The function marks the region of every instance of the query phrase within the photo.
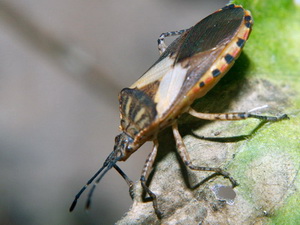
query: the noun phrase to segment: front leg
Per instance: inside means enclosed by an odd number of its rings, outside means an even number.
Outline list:
[[[160,55],[166,50],[167,46],[164,41],[165,37],[180,35],[189,29],[184,29],[182,30],[176,31],[166,32],[161,34],[158,40],[158,48]]]
[[[143,188],[149,195],[152,199],[155,212],[158,217],[158,218],[162,218],[163,214],[162,213],[158,208],[158,205],[156,196],[149,188],[146,183],[152,170],[155,159],[157,154],[158,146],[158,141],[156,140],[154,140],[154,146],[152,151],[149,155],[144,166],[140,180]]]
[[[118,167],[115,163],[114,167],[117,171],[123,178],[126,182],[129,187],[129,192],[130,196],[132,199],[133,201],[134,197],[134,192],[133,190],[134,186],[134,182],[119,168],[121,167]]]

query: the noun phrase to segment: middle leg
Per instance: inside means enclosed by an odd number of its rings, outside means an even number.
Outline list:
[[[214,172],[214,174],[209,177],[213,177],[215,175],[221,175],[225,178],[229,179],[231,183],[233,188],[236,186],[237,186],[237,182],[231,177],[229,173],[222,170],[221,168],[205,167],[196,166],[192,164],[190,157],[188,153],[185,145],[181,136],[179,132],[177,123],[174,123],[172,127],[174,137],[176,142],[176,146],[179,154],[186,166],[193,170],[202,171],[207,171]]]

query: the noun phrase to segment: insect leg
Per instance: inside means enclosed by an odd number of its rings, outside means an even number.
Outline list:
[[[231,177],[229,173],[224,171],[220,168],[205,167],[201,167],[193,165],[182,138],[179,132],[177,123],[176,123],[172,125],[173,134],[176,142],[176,146],[179,154],[186,166],[193,170],[204,171],[209,171],[214,172],[216,173],[212,175],[209,177],[213,177],[215,175],[221,175],[225,178],[229,179],[232,184],[232,188],[233,187],[237,186],[237,182]]]
[[[156,196],[149,188],[146,183],[151,171],[157,154],[158,146],[158,141],[156,140],[154,140],[154,146],[152,151],[149,155],[144,166],[140,180],[143,188],[149,195],[152,199],[155,212],[160,219],[162,216],[162,214],[158,208],[158,205]]]
[[[253,114],[248,112],[226,113],[202,113],[198,112],[191,108],[188,112],[190,114],[195,117],[206,120],[241,120],[249,118],[254,118],[259,119],[265,121],[277,121],[285,119],[289,119],[289,117],[285,114],[278,116],[265,116],[257,114]]]
[[[117,171],[123,178],[125,180],[129,187],[129,193],[131,198],[134,199],[134,193],[133,191],[134,183],[120,168],[116,165],[114,165],[114,167]]]
[[[189,29],[184,29],[182,30],[176,31],[166,32],[161,34],[158,40],[158,48],[160,55],[166,50],[167,46],[164,41],[165,37],[173,36],[178,35],[180,35]]]

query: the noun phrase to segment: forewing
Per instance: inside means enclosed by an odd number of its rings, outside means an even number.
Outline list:
[[[155,94],[163,77],[167,74],[172,70],[175,63],[176,57],[177,59],[178,49],[179,49],[184,38],[184,34],[183,34],[170,44],[166,50],[152,66],[133,84],[129,87],[132,88],[137,88],[144,91],[146,93],[153,99]]]
[[[218,11],[204,19],[184,33],[170,45],[157,61],[138,81],[133,84],[130,88],[139,90],[148,95],[156,106],[157,115],[156,119],[161,118],[173,111],[175,106],[180,108],[183,101],[186,97],[190,97],[189,93],[197,83],[214,65],[217,59],[232,41],[244,21],[245,13],[244,9],[240,7],[228,7]],[[211,84],[201,89],[200,92],[206,93],[212,86]],[[215,84],[219,78],[214,82],[210,82]],[[199,91],[198,89],[194,91]]]
[[[221,53],[232,40],[242,25],[245,13],[243,8],[239,7],[235,8],[228,8],[217,12],[207,17],[194,26],[187,34],[185,39],[179,49],[179,53],[175,62],[183,67],[187,67],[188,69],[185,79],[180,92],[179,97],[183,97],[201,78],[212,66]]]

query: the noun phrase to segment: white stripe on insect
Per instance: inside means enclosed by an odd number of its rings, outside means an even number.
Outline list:
[[[131,86],[130,88],[134,88],[136,87],[140,89],[148,85],[153,82],[161,80],[164,75],[170,70],[173,63],[174,63],[174,59],[169,58],[171,57],[166,57],[149,69],[146,73],[132,85]]]
[[[181,64],[176,64],[174,68],[167,73],[162,79],[160,84],[156,95],[154,100],[158,103],[156,108],[159,115],[163,115],[163,113],[169,109],[171,105],[178,96],[179,93],[185,80],[188,69],[189,68],[182,68]]]

